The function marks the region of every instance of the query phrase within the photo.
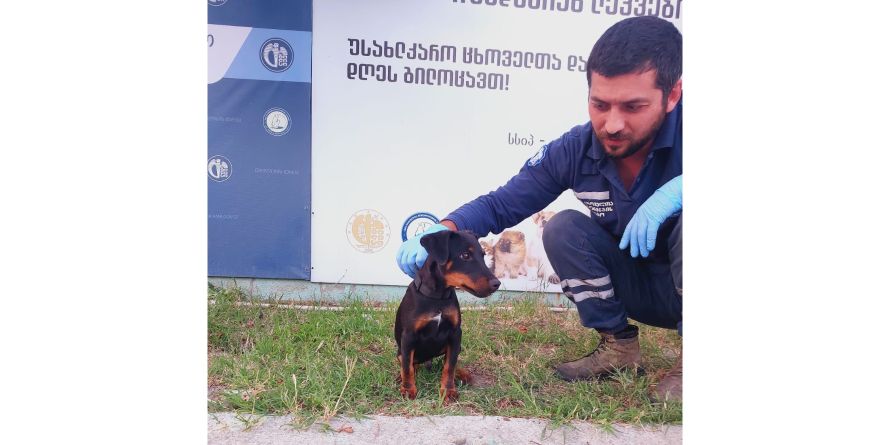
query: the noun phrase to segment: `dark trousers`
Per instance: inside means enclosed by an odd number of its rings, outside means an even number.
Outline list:
[[[659,230],[656,248],[648,258],[631,258],[629,251],[617,248],[619,241],[586,214],[573,210],[558,212],[546,225],[543,234],[544,247],[554,271],[560,278],[564,293],[576,304],[582,324],[586,327],[609,333],[617,332],[627,327],[627,317],[652,326],[678,330],[682,334],[682,214],[668,219]]]

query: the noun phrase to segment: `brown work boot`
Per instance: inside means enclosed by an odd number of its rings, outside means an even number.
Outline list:
[[[614,334],[600,333],[601,339],[596,349],[586,356],[577,360],[561,364],[554,369],[561,379],[569,381],[594,378],[609,374],[615,370],[620,369],[639,366],[641,356],[640,351],[637,326],[629,325],[624,329]]]
[[[658,402],[673,401],[682,401],[682,350],[675,364],[665,375],[657,385],[653,388],[651,396],[653,400]]]

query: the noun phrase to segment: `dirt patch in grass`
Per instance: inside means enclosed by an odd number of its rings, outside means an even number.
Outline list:
[[[221,397],[226,388],[222,383],[220,379],[211,377],[208,386],[207,392],[207,396],[208,400],[216,402],[221,402]]]
[[[471,381],[470,386],[476,388],[488,388],[494,386],[496,382],[496,378],[493,373],[477,365],[467,365],[463,368],[471,374]]]

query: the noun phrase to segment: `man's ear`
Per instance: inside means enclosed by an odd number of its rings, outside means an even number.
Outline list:
[[[671,112],[676,106],[682,96],[682,77],[676,83],[669,94],[667,99],[667,103],[666,112]]]
[[[420,292],[425,295],[429,295],[445,288],[445,278],[443,275],[443,268],[449,256],[449,241],[454,232],[447,230],[425,235],[420,240],[420,244],[428,251],[428,257],[423,267],[419,270],[418,275],[415,280]]]

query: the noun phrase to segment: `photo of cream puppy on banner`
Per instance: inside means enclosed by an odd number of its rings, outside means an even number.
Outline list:
[[[559,292],[560,288],[556,286],[560,281],[559,277],[554,273],[544,249],[542,238],[545,224],[557,213],[553,211],[543,210],[526,219],[534,225],[535,230],[526,232],[516,229],[508,229],[497,235],[491,234],[480,239],[480,243],[484,250],[486,263],[495,276],[512,289],[527,289],[550,292]]]

